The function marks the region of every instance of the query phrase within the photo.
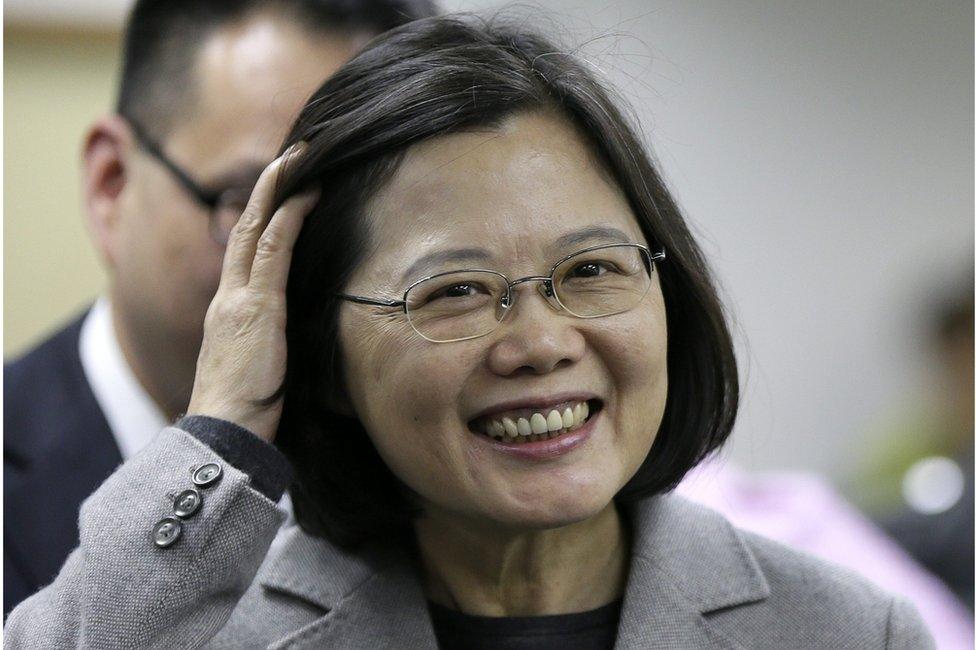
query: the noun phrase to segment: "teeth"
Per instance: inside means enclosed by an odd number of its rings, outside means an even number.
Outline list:
[[[561,417],[563,426],[568,429],[574,426],[575,421],[572,410],[570,408],[566,408],[563,412]]]
[[[488,420],[483,426],[484,433],[490,437],[507,442],[531,442],[554,438],[565,432],[579,427],[585,422],[589,415],[589,407],[587,402],[580,402],[571,408],[567,407],[561,413],[557,410],[552,410],[546,415],[541,412],[533,413],[529,418],[521,417],[516,419],[507,416],[497,420]]]
[[[513,438],[519,435],[519,433],[516,423],[510,418],[506,417],[501,420],[502,427],[506,435]]]
[[[541,413],[534,413],[531,417],[530,421],[532,433],[536,435],[549,432],[546,418]]]
[[[563,423],[562,418],[559,412],[553,409],[548,415],[546,419],[547,427],[549,432],[556,432],[563,428]]]

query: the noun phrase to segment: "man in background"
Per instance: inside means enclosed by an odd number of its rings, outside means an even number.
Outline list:
[[[4,369],[4,614],[53,578],[78,540],[77,520],[80,504],[122,461],[131,456],[185,409],[191,392],[205,314],[218,283],[224,245],[263,167],[270,161],[308,95],[374,35],[411,20],[436,13],[432,0],[244,0],[213,2],[197,0],[137,0],[126,27],[116,112],[93,123],[83,142],[83,198],[90,234],[109,275],[107,291],[88,312]]]

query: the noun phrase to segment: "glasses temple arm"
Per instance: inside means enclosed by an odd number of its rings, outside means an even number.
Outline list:
[[[345,294],[336,294],[339,298],[360,304],[389,307],[405,307],[406,303],[402,300],[387,300],[377,299],[360,296]]]
[[[197,184],[188,174],[165,155],[158,144],[151,138],[138,123],[131,119],[126,118],[135,138],[144,150],[167,169],[198,201],[212,210],[216,208],[220,199],[220,193],[206,189]]]

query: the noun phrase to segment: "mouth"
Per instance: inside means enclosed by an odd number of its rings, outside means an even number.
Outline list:
[[[475,434],[508,444],[520,444],[557,439],[578,429],[584,425],[602,409],[603,403],[598,398],[588,400],[569,400],[543,407],[528,407],[496,412],[475,418],[468,423],[469,429]]]

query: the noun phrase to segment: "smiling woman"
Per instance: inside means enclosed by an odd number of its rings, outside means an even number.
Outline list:
[[[914,610],[849,574],[732,527],[718,515],[667,494],[694,465],[723,445],[735,419],[739,388],[730,336],[703,257],[645,149],[599,81],[579,60],[526,29],[461,16],[416,21],[378,38],[312,95],[286,142],[287,152],[263,174],[228,244],[220,288],[210,309],[189,415],[125,465],[85,504],[81,544],[55,583],[12,613],[7,639],[44,639],[45,646],[497,648],[925,648],[931,643]],[[151,548],[136,515],[191,466],[193,487],[175,497],[176,511],[156,524]],[[297,521],[263,563],[278,521],[272,501],[283,491],[290,465],[296,473],[291,492]]]
[[[296,463],[301,486],[293,496],[301,524],[342,544],[406,529],[421,508],[424,489],[467,497],[493,510],[503,503],[535,512],[568,491],[581,490],[605,508],[614,498],[625,503],[665,491],[726,438],[735,416],[739,390],[731,341],[703,258],[662,180],[605,89],[580,61],[530,32],[444,18],[375,44],[328,82],[303,111],[288,142],[306,141],[310,148],[283,181],[282,193],[319,183],[325,191],[296,246],[289,286],[289,349],[307,352],[290,363],[279,445]],[[589,400],[601,415],[592,440],[576,453],[536,466],[512,465],[504,448],[470,435],[473,420],[494,413],[496,422],[541,436],[541,418]],[[429,302],[428,295],[449,289],[466,291],[468,305],[482,299],[481,307],[457,315],[459,296]],[[323,421],[315,414],[344,404],[349,418]],[[600,265],[602,280],[580,282],[588,261]],[[623,242],[627,247],[605,248],[560,262],[584,249]],[[521,415],[497,407],[520,400]],[[569,440],[538,447],[543,457]],[[566,403],[563,394],[592,396]]]

